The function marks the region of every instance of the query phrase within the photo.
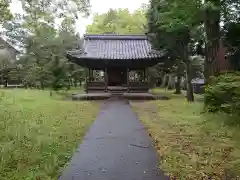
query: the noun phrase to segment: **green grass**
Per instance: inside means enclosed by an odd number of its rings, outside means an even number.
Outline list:
[[[68,162],[91,124],[95,120],[98,109],[98,105],[90,102],[77,102],[65,101],[59,100],[63,97],[58,94],[54,93],[52,97],[49,96],[49,91],[25,90],[18,89],[14,90],[0,90],[0,180],[57,180],[61,172]]]
[[[147,127],[149,134],[153,139],[156,149],[160,156],[160,168],[168,175],[173,178],[186,180],[205,179],[212,176],[212,179],[219,180],[225,179],[225,176],[233,176],[235,180],[240,174],[240,132],[239,127],[227,126],[225,122],[230,119],[227,115],[221,114],[208,114],[202,113],[203,109],[203,105],[201,100],[202,96],[196,96],[197,101],[193,103],[188,103],[183,95],[172,95],[172,92],[164,92],[164,90],[154,90],[172,98],[171,100],[163,101],[155,101],[140,103],[131,103],[143,123]]]

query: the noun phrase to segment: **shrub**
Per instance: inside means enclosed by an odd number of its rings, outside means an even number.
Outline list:
[[[217,77],[212,78],[208,86],[206,86],[205,91],[205,106],[207,111],[214,112],[224,112],[230,114],[239,114],[240,116],[240,73],[229,73],[223,74]]]

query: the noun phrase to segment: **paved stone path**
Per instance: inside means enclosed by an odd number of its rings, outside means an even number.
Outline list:
[[[101,112],[87,134],[84,140],[73,157],[67,169],[63,173],[59,180],[165,180],[169,179],[157,168],[157,157],[155,151],[151,145],[151,141],[147,133],[128,103],[126,100],[108,100],[103,106]]]

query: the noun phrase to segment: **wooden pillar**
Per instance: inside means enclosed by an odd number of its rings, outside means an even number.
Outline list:
[[[89,83],[90,80],[91,82],[90,69],[91,68],[88,68],[88,76],[87,74],[88,78],[87,77]]]
[[[129,92],[130,91],[129,86],[129,73],[130,71],[128,67],[127,69],[127,92]]]
[[[108,77],[107,68],[105,68],[104,70],[104,74],[105,88],[105,92],[108,92]]]
[[[147,83],[149,83],[149,75],[148,72],[149,74],[148,68],[145,68],[145,78]]]
[[[148,93],[150,88],[149,74],[148,68],[145,68],[145,82],[143,83],[146,83],[148,87]]]
[[[89,81],[93,81],[93,69],[91,68],[89,68],[89,73],[88,71],[89,77]]]
[[[143,72],[143,77],[145,83],[146,81],[146,69],[144,67]]]
[[[85,74],[85,92],[88,93],[88,84],[89,72],[89,68],[86,69],[87,72]]]
[[[93,72],[92,74],[93,71],[91,67],[89,73],[91,83],[93,80]]]
[[[95,70],[93,69],[91,69],[91,81],[94,81],[95,80],[93,71]]]

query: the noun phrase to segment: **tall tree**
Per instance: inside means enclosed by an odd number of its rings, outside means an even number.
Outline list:
[[[206,44],[205,51],[206,49],[205,72],[205,79],[208,80],[210,76],[214,76],[220,72],[218,55],[219,51],[220,35],[220,28],[221,8],[221,0],[205,0],[204,3],[205,10],[203,11],[205,12],[204,19],[204,24],[206,36]]]
[[[89,11],[89,0],[73,0],[69,1],[65,0],[50,0],[52,1],[37,0],[27,1],[21,0],[24,12],[22,16],[18,16],[12,21],[6,24],[7,34],[10,39],[21,42],[22,47],[26,50],[18,63],[21,70],[21,76],[27,85],[36,85],[42,88],[49,86],[55,89],[65,86],[69,86],[69,78],[71,78],[71,72],[65,56],[66,51],[72,49],[78,48],[80,44],[80,39],[75,30],[75,22],[79,15],[87,15]]]
[[[171,0],[167,1],[163,0],[152,0],[150,8],[148,14],[148,18],[149,34],[152,40],[154,47],[158,49],[164,48],[168,50],[171,56],[173,56],[177,59],[182,61],[185,65],[186,69],[187,87],[187,97],[188,101],[193,101],[194,99],[192,86],[191,82],[192,78],[192,72],[190,56],[189,47],[191,40],[191,32],[195,27],[200,25],[201,19],[201,11],[200,9],[201,5],[201,1],[195,0],[194,1],[190,0],[184,3],[178,0]],[[185,5],[188,4],[188,6]]]

